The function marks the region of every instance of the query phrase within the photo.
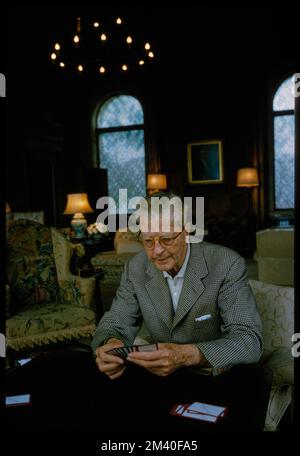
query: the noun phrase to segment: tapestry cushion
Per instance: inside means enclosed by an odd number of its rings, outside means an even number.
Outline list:
[[[50,303],[48,304],[38,304],[33,306],[29,309],[24,310],[6,321],[6,338],[14,338],[38,335],[70,328],[71,329],[78,327],[94,324],[95,320],[95,315],[93,311],[84,306],[71,306],[67,304]]]
[[[266,359],[274,350],[285,348],[289,350],[291,349],[292,343],[291,337],[294,332],[294,288],[268,284],[254,280],[249,280],[250,285],[254,294],[259,313],[261,317],[263,328],[263,332],[264,350],[262,359]]]
[[[130,253],[137,253],[143,250],[143,247],[141,243],[137,241],[120,240],[117,245],[117,254]]]
[[[12,224],[8,231],[7,238],[7,278],[8,282],[11,287],[12,302],[14,303],[14,311],[26,308],[32,305],[57,301],[59,295],[55,262],[53,253],[51,233],[50,229],[33,221],[25,220],[18,220]]]
[[[104,272],[104,276],[101,280],[101,285],[105,283],[113,283],[119,285],[121,277],[126,261],[132,258],[133,254],[129,253],[117,254],[114,250],[109,252],[104,252],[96,254],[91,260],[92,265],[97,268],[102,268]]]
[[[14,221],[22,219],[31,220],[32,220],[41,224],[44,224],[45,222],[45,216],[44,211],[36,211],[34,212],[16,212],[12,213],[12,217]]]
[[[114,247],[117,252],[118,248],[118,244],[123,241],[130,242],[138,243],[140,244],[138,240],[137,235],[128,230],[126,232],[122,232],[119,230],[117,230],[114,239]]]

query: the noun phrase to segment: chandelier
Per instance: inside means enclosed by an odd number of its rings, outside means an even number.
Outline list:
[[[121,17],[115,17],[114,19],[103,22],[99,20],[89,21],[84,21],[78,16],[73,33],[61,40],[54,42],[50,54],[50,59],[57,68],[62,71],[75,71],[79,73],[92,72],[100,75],[111,74],[118,72],[127,72],[133,70],[141,70],[152,62],[154,58],[154,52],[151,43],[138,34],[134,34],[130,32],[125,19]]]

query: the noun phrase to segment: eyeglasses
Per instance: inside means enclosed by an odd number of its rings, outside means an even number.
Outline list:
[[[156,239],[157,241],[158,239],[159,244],[164,247],[169,247],[174,245],[175,241],[179,236],[182,232],[182,231],[177,234],[177,235],[172,237],[162,236],[155,236],[151,238],[143,239],[142,237],[140,238],[143,244],[147,249],[151,249],[154,247]]]

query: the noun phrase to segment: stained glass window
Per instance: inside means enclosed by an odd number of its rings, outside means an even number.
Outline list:
[[[275,209],[290,209],[294,208],[295,200],[294,190],[295,180],[295,130],[293,84],[293,77],[290,77],[281,84],[275,94],[273,100],[273,113],[274,121],[273,125],[274,131],[274,171],[275,193]]]
[[[113,197],[117,205],[119,200],[119,189],[127,189],[127,199],[137,196],[145,196],[146,192],[145,159],[144,132],[144,119],[142,106],[138,100],[131,96],[120,95],[110,98],[107,102],[102,105],[97,118],[99,157],[99,161],[101,168],[106,168],[108,172],[108,190],[109,196]]]

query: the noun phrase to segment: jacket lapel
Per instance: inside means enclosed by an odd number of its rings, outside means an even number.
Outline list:
[[[150,262],[147,272],[149,276],[149,280],[145,284],[146,289],[151,300],[153,304],[159,318],[166,324],[169,329],[172,327],[174,312],[169,289],[167,282],[162,273]]]
[[[192,244],[191,245],[191,249],[190,258],[186,270],[183,285],[178,304],[176,312],[174,317],[173,322],[172,328],[174,328],[184,317],[194,304],[196,300],[200,297],[204,290],[204,286],[201,279],[208,275],[208,270],[201,246]]]

